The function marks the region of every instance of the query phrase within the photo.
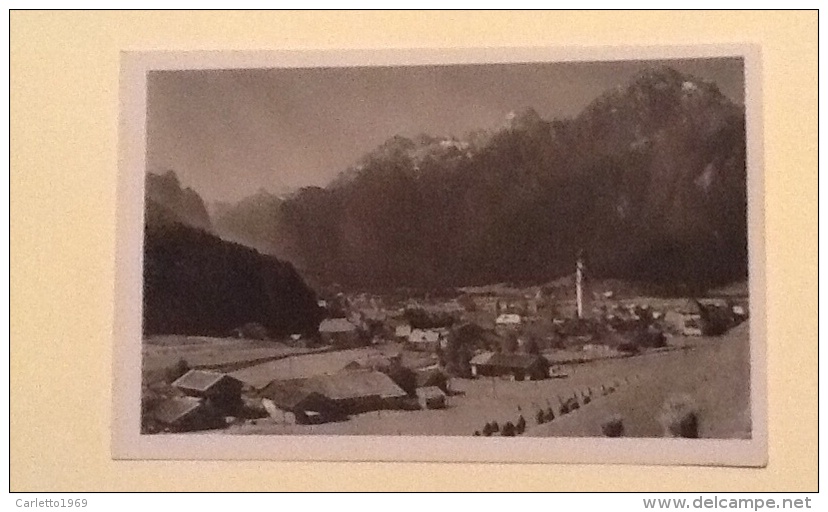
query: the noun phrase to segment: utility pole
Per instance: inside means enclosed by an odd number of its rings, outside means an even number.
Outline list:
[[[577,318],[582,320],[583,316],[583,275],[584,269],[583,250],[579,250],[578,253],[576,267],[576,296]]]

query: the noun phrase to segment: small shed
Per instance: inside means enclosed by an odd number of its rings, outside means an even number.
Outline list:
[[[472,376],[478,376],[478,373],[481,368],[485,368],[489,361],[494,355],[494,352],[482,352],[472,357],[469,363],[471,368]]]
[[[441,409],[446,407],[446,394],[439,388],[435,386],[427,386],[429,387],[418,388],[417,392],[418,401],[422,409]]]

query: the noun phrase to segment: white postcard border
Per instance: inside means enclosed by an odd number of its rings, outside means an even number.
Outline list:
[[[765,466],[768,460],[767,417],[767,377],[765,307],[764,201],[760,48],[754,45],[713,44],[690,46],[531,48],[306,50],[241,50],[191,51],[185,48],[169,51],[140,48],[122,52],[120,85],[119,164],[116,218],[116,264],[114,312],[112,454],[114,459],[340,461],[666,464],[692,465]],[[719,57],[744,57],[748,185],[748,210],[752,436],[751,440],[596,438],[514,438],[446,436],[329,436],[193,434],[140,435],[141,368],[141,324],[146,123],[146,75],[149,70],[326,67],[643,60]]]

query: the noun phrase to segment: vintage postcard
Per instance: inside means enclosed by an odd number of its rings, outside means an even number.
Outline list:
[[[640,463],[759,466],[767,463],[760,70],[758,50],[744,46],[255,52],[125,52],[122,56],[113,436],[114,458]]]

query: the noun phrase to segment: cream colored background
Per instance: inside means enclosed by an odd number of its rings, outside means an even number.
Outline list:
[[[658,490],[817,490],[817,387],[817,13],[658,12],[654,13],[464,13],[221,13],[13,12],[11,16],[11,220],[10,480],[14,491],[193,490]],[[629,45],[698,44],[702,43],[757,43],[762,44],[765,145],[768,371],[770,462],[766,469],[557,465],[111,461],[110,455],[111,381],[119,51],[127,49],[247,49]]]

